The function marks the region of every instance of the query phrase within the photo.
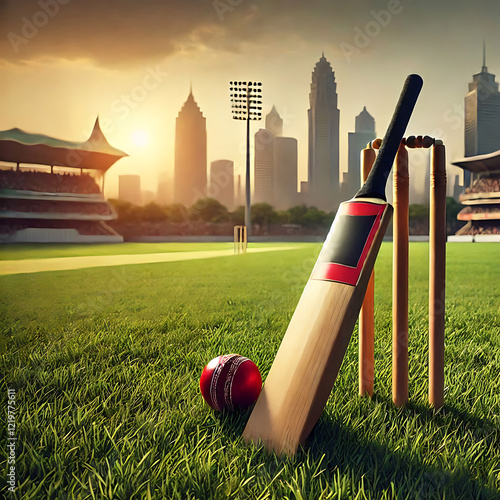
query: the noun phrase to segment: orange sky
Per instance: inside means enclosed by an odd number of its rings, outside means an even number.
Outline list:
[[[347,170],[347,133],[354,131],[354,118],[365,106],[375,119],[379,137],[384,133],[406,75],[415,72],[423,76],[425,85],[407,133],[437,135],[445,140],[449,160],[463,156],[463,99],[473,75],[481,70],[483,38],[487,45],[487,65],[491,73],[500,73],[500,4],[497,0],[440,2],[401,0],[335,2],[323,0],[299,1],[230,0],[204,1],[127,0],[104,2],[76,0],[0,1],[0,52],[2,111],[0,115],[0,130],[16,127],[69,140],[86,140],[98,114],[109,143],[131,155],[110,168],[106,182],[106,195],[116,197],[118,174],[141,173],[143,188],[154,191],[159,175],[173,173],[175,118],[187,96],[192,82],[194,96],[207,120],[208,162],[225,157],[234,161],[238,174],[244,171],[245,124],[231,119],[228,82],[233,79],[262,80],[265,114],[274,104],[284,119],[284,135],[298,138],[299,180],[307,179],[307,110],[311,73],[323,50],[333,68],[337,84],[341,122],[341,170]],[[417,170],[424,162],[414,155],[415,183],[420,181]],[[264,122],[253,122],[252,133]]]

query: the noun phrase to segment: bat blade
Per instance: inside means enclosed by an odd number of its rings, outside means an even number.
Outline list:
[[[270,450],[291,455],[304,443],[320,416],[326,403],[338,373],[357,319],[379,248],[392,214],[392,208],[385,200],[385,184],[397,151],[422,85],[419,75],[410,75],[407,79],[378,156],[366,183],[353,199],[341,204],[314,269],[300,299],[259,397],[243,432],[244,440],[261,442]]]
[[[322,413],[343,360],[364,296],[368,282],[379,248],[392,214],[392,207],[386,203],[369,203],[345,202],[338,211],[345,213],[337,217],[310,278],[299,301],[258,400],[250,417],[243,434],[244,439],[262,443],[270,450],[291,455],[295,453],[299,445],[303,444]],[[353,220],[342,222],[342,217],[353,218],[347,212],[361,205],[373,205],[377,214],[362,246],[357,254],[342,255],[335,243],[339,236]],[[333,262],[342,259],[358,259],[357,265],[353,267]],[[340,280],[354,281],[356,286]],[[374,219],[369,215],[364,217]]]

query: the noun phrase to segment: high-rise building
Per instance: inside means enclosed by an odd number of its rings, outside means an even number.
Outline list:
[[[255,147],[254,162],[254,203],[266,203],[273,204],[273,161],[274,139],[272,132],[266,129],[260,129],[255,133],[254,149]]]
[[[208,192],[208,196],[217,200],[229,210],[233,209],[235,204],[234,181],[234,165],[233,161],[223,159],[211,162],[210,175],[210,182]]]
[[[473,75],[473,80],[469,85],[469,91],[465,98],[465,157],[490,153],[500,149],[500,98],[499,85],[495,80],[495,75],[489,73],[486,64],[486,54],[485,47],[483,44],[483,64],[480,73]],[[464,169],[464,187],[469,187],[471,182],[471,172]]]
[[[282,136],[283,126],[283,120],[274,106],[273,105],[271,112],[266,115],[265,124],[265,128],[271,132],[274,137],[278,137]]]
[[[283,121],[274,106],[265,119],[266,128],[258,131],[255,135],[254,192],[254,199],[256,203],[268,203],[278,209],[287,209],[297,203],[297,141],[293,138],[282,137]]]
[[[235,204],[236,207],[240,207],[244,205],[245,203],[244,196],[242,190],[241,174],[238,174],[236,183]]]
[[[156,202],[156,195],[155,191],[151,190],[142,190],[141,192],[142,200],[142,204],[145,205]]]
[[[330,64],[323,54],[312,72],[311,90],[309,95],[310,105],[308,112],[309,142],[308,161],[308,179],[310,203],[314,204],[319,208],[330,210],[338,206],[339,182],[339,120],[340,112],[338,108],[335,77]]]
[[[297,204],[298,199],[297,194],[297,180],[298,176],[297,169],[297,141],[295,138],[281,137],[275,137],[274,141],[273,156],[273,206],[278,209],[286,210]]]
[[[207,188],[207,148],[206,119],[194,99],[191,89],[189,95],[180,111],[176,120],[175,153],[174,182],[174,201],[189,207],[199,199],[206,196]]]
[[[141,184],[139,175],[119,175],[118,179],[119,185],[119,191],[118,198],[123,201],[126,201],[135,205],[141,205],[142,203]]]
[[[172,186],[172,182],[167,172],[161,172],[158,177],[158,180],[156,196],[156,202],[161,205],[166,205],[172,203],[172,195],[171,190]]]
[[[453,189],[452,194],[453,198],[457,201],[458,201],[462,192],[462,187],[460,183],[459,175],[455,175],[454,178],[454,182],[452,188]]]
[[[375,120],[368,112],[365,106],[360,114],[355,117],[355,132],[348,133],[348,169],[347,176],[344,176],[343,189],[343,194],[342,198],[346,199],[353,196],[359,189],[361,185],[361,152],[369,142],[376,138],[375,125]]]

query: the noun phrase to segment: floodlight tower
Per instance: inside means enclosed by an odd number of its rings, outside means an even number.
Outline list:
[[[247,229],[247,234],[251,235],[251,206],[250,183],[250,120],[260,120],[262,115],[262,95],[261,82],[231,81],[230,85],[232,109],[233,119],[240,120],[246,120],[247,124],[246,135],[246,183],[245,188],[246,196],[245,219],[245,225]]]

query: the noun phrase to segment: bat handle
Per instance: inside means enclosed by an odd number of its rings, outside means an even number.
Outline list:
[[[363,186],[353,198],[363,198],[367,197],[376,198],[386,201],[385,191],[387,179],[392,168],[393,162],[400,145],[415,105],[423,84],[422,78],[417,74],[408,75],[390,124],[384,138],[378,155],[374,165],[366,181]]]

